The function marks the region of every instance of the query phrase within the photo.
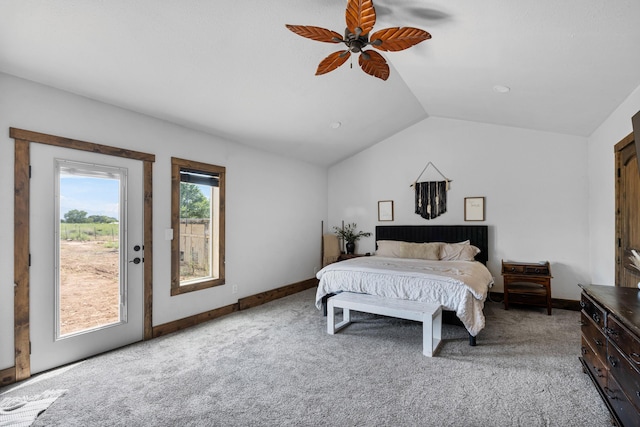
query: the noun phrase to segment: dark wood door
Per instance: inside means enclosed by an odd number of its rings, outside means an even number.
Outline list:
[[[634,143],[633,134],[631,134],[615,145],[616,163],[616,236],[617,240],[616,257],[616,286],[629,287],[636,287],[640,281],[640,272],[633,267],[630,261],[631,252],[632,248],[640,253],[640,172],[638,167],[637,154]]]

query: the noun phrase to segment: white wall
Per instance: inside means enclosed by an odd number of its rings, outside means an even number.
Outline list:
[[[590,246],[590,272],[593,284],[615,285],[615,161],[614,146],[632,131],[631,117],[640,110],[640,87],[638,87],[609,117],[588,139],[589,202],[588,207],[589,212]]]
[[[486,221],[466,223],[489,225],[489,268],[496,279],[495,291],[502,291],[501,260],[532,261],[549,260],[552,265],[552,297],[579,300],[578,283],[589,283],[588,236],[587,142],[585,138],[448,119],[430,118],[330,168],[329,173],[329,227],[340,225],[341,221],[358,223],[358,229],[374,232],[376,224],[400,225],[464,224],[464,197],[482,196],[486,198]],[[436,219],[426,220],[414,213],[414,194],[411,186],[429,160],[444,174],[453,181],[448,196],[448,212]],[[377,223],[377,204],[378,200],[394,200],[395,218],[393,223]],[[374,237],[359,240],[357,252],[374,252]],[[430,167],[426,179],[441,179]]]
[[[153,181],[154,232],[153,324],[157,325],[234,303],[240,298],[313,277],[320,263],[320,222],[327,219],[327,169],[269,154],[237,144],[227,142],[209,135],[0,73],[0,198],[3,207],[0,211],[0,363],[0,370],[14,365],[13,326],[13,141],[9,136],[9,126],[155,154]],[[227,174],[226,213],[226,278],[227,285],[174,297],[170,297],[170,242],[164,239],[164,230],[170,227],[170,156],[225,166]],[[238,285],[238,294],[232,294],[232,285]]]

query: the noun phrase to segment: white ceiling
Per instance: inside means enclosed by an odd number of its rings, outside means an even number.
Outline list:
[[[251,146],[324,166],[331,165],[380,141],[429,116],[453,118],[584,136],[589,136],[640,83],[640,0],[528,0],[373,0],[379,15],[374,31],[391,26],[413,26],[429,31],[433,38],[405,51],[382,53],[391,65],[391,75],[386,82],[362,73],[355,60],[324,76],[314,76],[319,61],[342,46],[301,38],[285,28],[285,24],[316,25],[343,33],[346,0],[108,0],[0,0],[0,71],[177,123]],[[504,95],[491,90],[496,84],[510,87],[512,91]],[[343,124],[337,129],[330,127],[335,121]]]

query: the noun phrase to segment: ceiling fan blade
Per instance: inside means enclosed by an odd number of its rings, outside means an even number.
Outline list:
[[[383,56],[377,52],[371,50],[367,50],[362,52],[359,58],[359,64],[364,72],[373,76],[381,79],[386,81],[390,74],[389,66]]]
[[[336,69],[344,63],[349,58],[351,54],[349,50],[342,51],[338,51],[331,54],[321,61],[316,71],[316,75],[320,75],[325,74],[332,71]]]
[[[380,50],[387,51],[401,51],[431,38],[431,35],[427,32],[420,29],[409,27],[393,27],[377,31],[371,35],[370,40],[373,47]],[[376,41],[380,39],[380,43]]]
[[[347,28],[350,32],[359,36],[360,34],[364,35],[369,34],[375,24],[376,18],[376,12],[372,0],[349,0],[347,5],[346,14],[346,22]],[[358,34],[356,31],[356,28],[360,28],[362,33]]]
[[[342,37],[339,33],[323,28],[314,26],[292,25],[286,24],[286,27],[293,32],[303,37],[318,41],[332,43],[339,43],[342,41]]]

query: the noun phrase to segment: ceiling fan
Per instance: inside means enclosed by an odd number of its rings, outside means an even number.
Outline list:
[[[346,11],[346,26],[344,38],[338,33],[321,27],[297,25],[285,25],[289,30],[303,37],[318,41],[330,43],[344,43],[348,49],[334,52],[321,61],[315,75],[321,75],[333,71],[343,64],[354,53],[360,53],[359,64],[364,72],[380,79],[387,80],[389,76],[389,67],[384,57],[379,53],[373,50],[363,50],[368,46],[384,51],[401,51],[431,38],[430,34],[423,30],[411,27],[393,27],[377,31],[370,35],[369,34],[375,24],[376,14],[372,0],[348,0]]]

